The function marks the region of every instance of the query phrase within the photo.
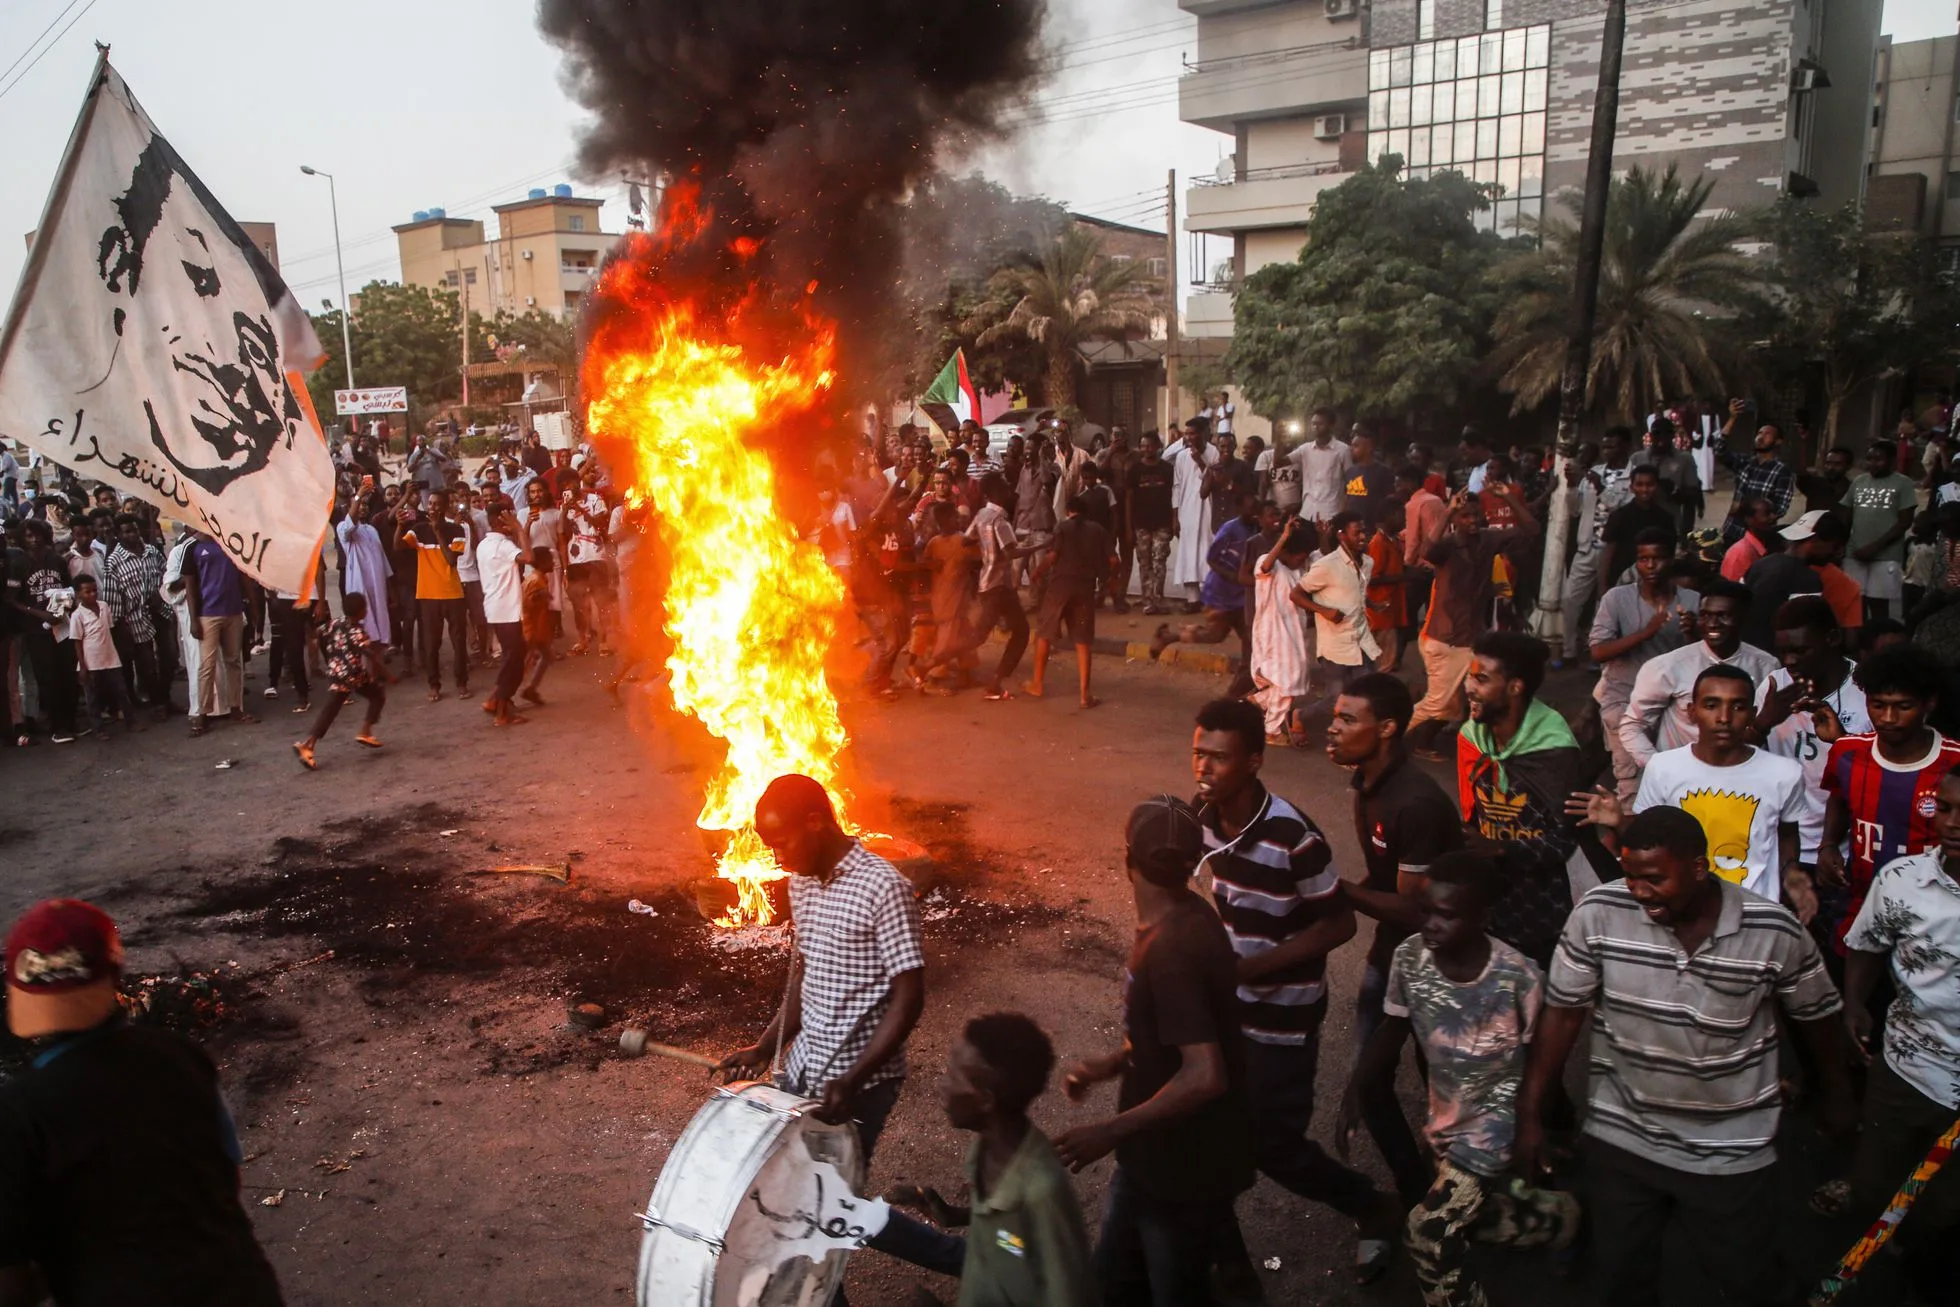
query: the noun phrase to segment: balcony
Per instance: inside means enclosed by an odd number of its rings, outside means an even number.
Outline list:
[[[1202,179],[1186,193],[1185,229],[1191,232],[1227,233],[1277,227],[1303,227],[1320,192],[1343,183],[1354,170],[1339,162],[1327,162],[1250,170],[1240,179],[1214,182]]]
[[[598,270],[596,266],[561,264],[561,291],[568,293],[583,293],[589,290]]]
[[[1233,296],[1230,290],[1222,287],[1208,287],[1202,290],[1194,288],[1186,299],[1182,335],[1191,338],[1231,338],[1234,326]]]
[[[1242,120],[1283,116],[1300,116],[1366,104],[1368,92],[1368,52],[1355,37],[1207,61],[1192,66],[1179,82],[1179,111],[1181,120],[1230,134]]]

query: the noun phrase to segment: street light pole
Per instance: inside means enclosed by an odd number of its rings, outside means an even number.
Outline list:
[[[348,299],[344,274],[344,267],[337,213],[337,195],[333,175],[302,164],[300,170],[304,175],[324,177],[329,181],[331,207],[342,318],[343,350],[348,390],[356,388],[352,366],[350,321],[351,307]]]

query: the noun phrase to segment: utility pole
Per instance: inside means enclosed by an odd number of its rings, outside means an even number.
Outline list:
[[[1167,431],[1177,428],[1180,408],[1178,370],[1179,324],[1177,242],[1177,214],[1176,169],[1170,169],[1167,182],[1166,285],[1167,298],[1165,370],[1167,393]]]
[[[1626,0],[1609,0],[1605,18],[1574,278],[1574,291],[1566,354],[1561,380],[1554,483],[1539,601],[1533,623],[1535,633],[1550,639],[1560,638],[1566,620],[1577,622],[1582,613],[1563,614],[1562,607],[1573,488],[1567,482],[1567,466],[1576,453],[1579,423],[1585,407],[1594,333],[1605,222],[1610,190],[1626,18]]]
[[[470,307],[469,284],[465,281],[461,287],[461,327],[462,349],[461,384],[462,391],[461,400],[462,406],[467,409],[469,405],[469,357],[470,343],[469,320]]]

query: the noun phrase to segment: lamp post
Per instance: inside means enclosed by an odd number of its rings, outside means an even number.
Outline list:
[[[344,267],[337,213],[337,196],[333,175],[302,164],[299,170],[305,175],[323,177],[329,181],[331,207],[342,318],[343,350],[348,390],[355,389],[355,384],[352,363],[350,321],[351,307],[348,299],[344,275]]]

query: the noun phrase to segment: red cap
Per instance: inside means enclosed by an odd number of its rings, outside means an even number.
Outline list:
[[[38,994],[65,993],[121,974],[123,947],[114,920],[94,905],[75,899],[49,899],[30,908],[9,931],[4,946],[6,981],[9,987]]]

